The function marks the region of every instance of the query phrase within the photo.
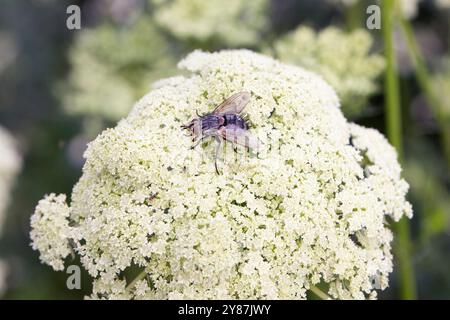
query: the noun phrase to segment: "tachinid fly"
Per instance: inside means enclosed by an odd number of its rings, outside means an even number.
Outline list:
[[[260,150],[261,144],[259,140],[251,135],[248,129],[249,127],[246,121],[240,114],[250,100],[250,93],[246,92],[240,92],[233,95],[224,101],[214,109],[211,113],[192,119],[187,125],[183,125],[182,128],[189,130],[195,143],[193,149],[203,140],[209,137],[214,137],[218,143],[216,147],[215,158],[215,168],[218,175],[217,158],[221,142],[224,140],[249,148],[257,152]]]

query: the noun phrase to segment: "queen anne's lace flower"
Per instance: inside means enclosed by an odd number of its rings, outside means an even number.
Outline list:
[[[172,1],[156,0],[149,1],[157,4],[155,14],[155,18],[158,24],[166,29],[174,36],[182,40],[191,40],[203,44],[207,43],[211,44],[225,45],[233,47],[245,45],[257,45],[261,38],[262,32],[266,29],[268,22],[268,16],[267,12],[268,0],[262,0],[243,1],[239,0],[229,0],[225,3],[221,0],[176,0]]]
[[[322,75],[335,89],[341,101],[344,113],[349,116],[355,116],[361,113],[366,105],[368,97],[376,92],[377,88],[376,79],[384,69],[384,59],[379,55],[370,53],[373,41],[369,33],[362,29],[347,33],[334,27],[330,27],[318,33],[308,27],[302,26],[275,42],[273,50],[276,57],[283,61],[295,64],[315,71]]]
[[[178,65],[191,72],[191,76],[166,79],[157,83],[154,89],[137,103],[129,115],[114,128],[106,130],[88,146],[83,174],[73,191],[70,207],[64,204],[62,197],[51,196],[39,204],[33,217],[33,242],[44,261],[60,269],[61,258],[68,254],[67,241],[71,241],[83,265],[94,279],[93,298],[177,299],[182,298],[262,298],[303,299],[312,284],[328,283],[328,293],[337,298],[357,298],[374,297],[376,288],[385,288],[392,268],[390,245],[392,234],[387,225],[387,216],[398,221],[403,215],[412,216],[411,207],[404,197],[409,186],[401,179],[395,151],[380,133],[347,122],[338,106],[338,99],[332,88],[314,74],[249,51],[239,50],[214,53],[194,52]],[[263,142],[265,151],[262,155],[220,160],[222,174],[216,175],[213,163],[214,143],[205,143],[191,151],[191,139],[182,134],[179,127],[195,116],[195,111],[206,112],[231,94],[244,90],[251,93],[251,101],[245,110],[252,125],[250,131]],[[143,270],[136,280],[125,275],[137,268]]]
[[[39,202],[31,219],[31,226],[32,230],[30,234],[33,249],[40,251],[40,255],[41,261],[51,266],[56,270],[63,270],[64,266],[64,258],[68,256],[71,252],[68,239],[71,237],[69,223],[70,210],[66,203],[66,199],[65,195],[60,195],[50,194]]]

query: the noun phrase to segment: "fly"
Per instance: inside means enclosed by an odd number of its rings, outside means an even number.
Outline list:
[[[221,143],[225,140],[258,152],[260,150],[261,144],[259,140],[251,135],[248,130],[249,128],[247,121],[240,115],[243,110],[250,100],[250,93],[246,92],[239,92],[234,94],[220,104],[211,112],[204,115],[198,115],[198,117],[191,120],[187,125],[183,125],[181,129],[187,129],[193,137],[194,144],[192,148],[195,148],[200,142],[209,137],[214,137],[217,142],[215,153],[215,168],[218,175],[219,173],[217,162],[218,155]]]

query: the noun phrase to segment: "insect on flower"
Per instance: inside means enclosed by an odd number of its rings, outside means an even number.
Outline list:
[[[193,137],[194,144],[191,149],[196,147],[200,142],[209,137],[214,137],[217,142],[215,153],[215,168],[218,175],[219,173],[217,163],[217,159],[221,144],[224,139],[235,144],[240,145],[259,153],[261,145],[259,140],[251,135],[248,130],[249,126],[246,120],[240,115],[244,108],[250,100],[250,93],[246,92],[239,92],[234,94],[220,104],[211,112],[204,115],[197,114],[198,118],[192,119],[187,125],[183,125],[181,129],[188,129]]]

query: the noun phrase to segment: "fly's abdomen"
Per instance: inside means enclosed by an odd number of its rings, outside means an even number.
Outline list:
[[[225,121],[223,125],[225,126],[229,125],[233,125],[239,128],[244,129],[248,129],[248,126],[245,120],[236,114],[225,114],[224,117]]]

